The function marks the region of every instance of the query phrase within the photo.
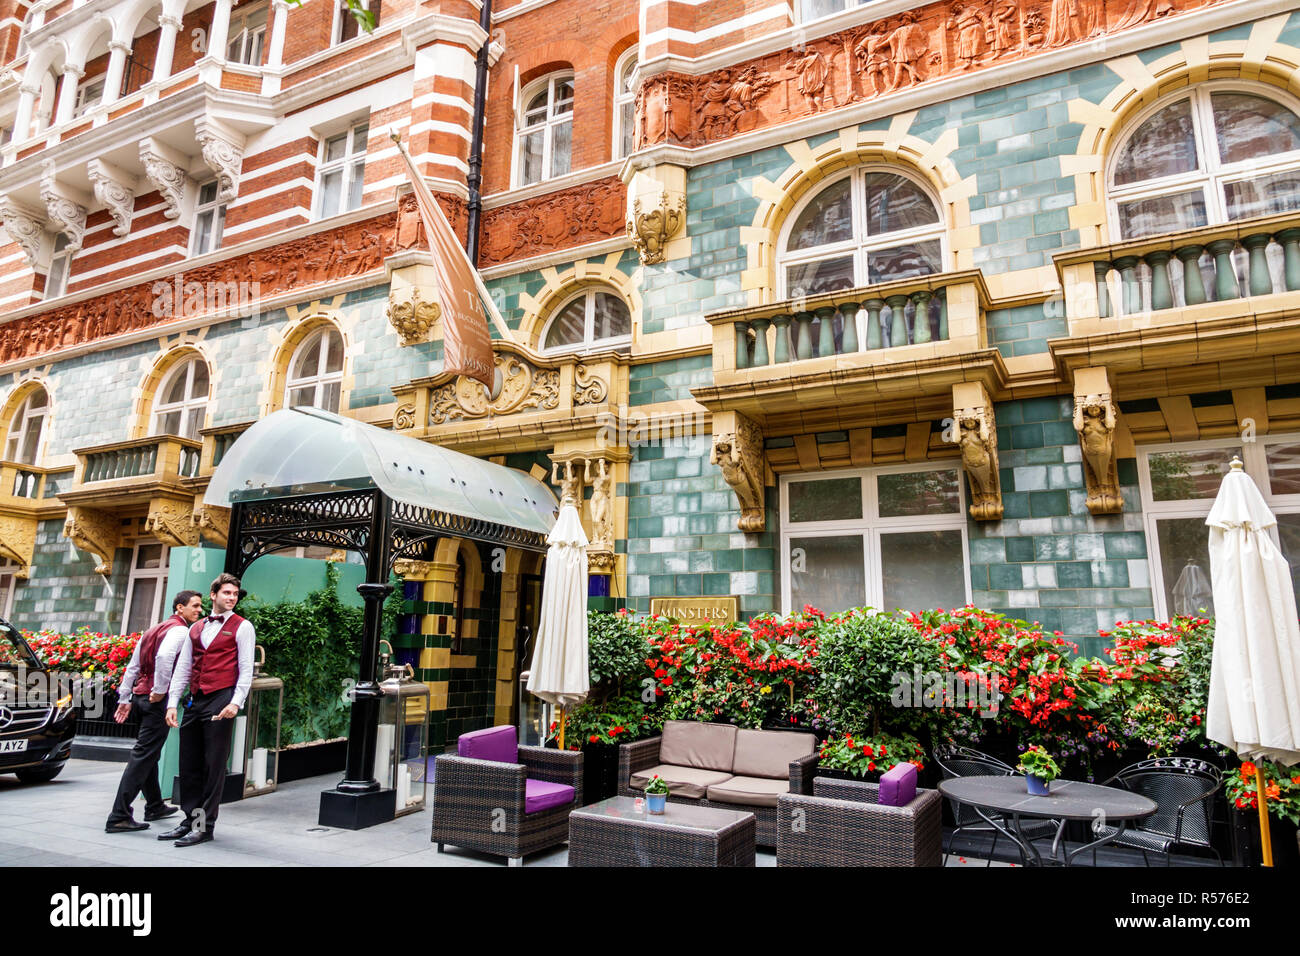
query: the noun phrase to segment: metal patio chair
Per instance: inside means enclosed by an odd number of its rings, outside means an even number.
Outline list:
[[[1141,850],[1146,865],[1150,866],[1148,851],[1164,853],[1166,866],[1170,865],[1170,853],[1176,846],[1211,852],[1222,867],[1225,861],[1211,842],[1213,828],[1212,803],[1223,782],[1220,769],[1205,760],[1183,757],[1159,757],[1141,761],[1124,768],[1103,784],[1109,786],[1117,786],[1145,796],[1157,803],[1157,814],[1141,821],[1136,828],[1124,830],[1112,845]],[[1115,828],[1102,825],[1097,830],[1098,836],[1115,832]]]

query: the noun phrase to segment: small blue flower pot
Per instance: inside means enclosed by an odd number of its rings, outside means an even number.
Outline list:
[[[1044,796],[1049,795],[1050,782],[1038,776],[1031,774],[1027,774],[1026,777],[1028,793],[1032,795]]]
[[[649,813],[656,814],[664,814],[666,806],[667,794],[646,794],[647,809]]]

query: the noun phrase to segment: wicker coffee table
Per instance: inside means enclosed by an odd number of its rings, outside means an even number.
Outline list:
[[[664,814],[650,814],[647,810],[636,811],[632,797],[615,796],[570,813],[568,865],[576,867],[665,866],[722,867],[749,867],[755,865],[755,818],[753,813],[670,802]]]

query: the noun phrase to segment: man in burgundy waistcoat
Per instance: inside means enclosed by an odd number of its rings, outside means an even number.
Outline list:
[[[203,614],[201,595],[196,591],[182,590],[173,598],[173,615],[147,630],[137,643],[119,688],[119,702],[113,718],[120,724],[127,720],[134,706],[141,720],[135,745],[128,759],[106,826],[106,832],[117,833],[148,829],[148,822],[138,822],[133,818],[132,803],[142,791],[146,801],[144,821],[156,821],[173,815],[178,809],[163,801],[157,771],[157,764],[168,733],[164,702],[173,674],[174,664],[190,628]]]
[[[159,835],[159,840],[173,840],[177,847],[191,846],[213,840],[236,717],[251,688],[256,635],[252,624],[232,611],[240,598],[240,580],[232,574],[222,573],[211,586],[212,612],[191,626],[187,641],[182,646],[170,686],[166,722],[173,727],[180,727],[180,800],[186,819],[175,829]],[[178,722],[177,711],[182,692],[188,685],[190,693],[183,720]]]

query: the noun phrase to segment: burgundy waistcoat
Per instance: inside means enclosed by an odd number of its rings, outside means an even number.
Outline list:
[[[156,655],[163,639],[173,626],[186,626],[187,622],[178,613],[151,628],[142,636],[140,643],[139,666],[139,676],[132,688],[134,694],[151,694],[155,675]]]
[[[208,618],[202,618],[192,626],[189,633],[192,653],[192,669],[189,684],[193,692],[207,694],[235,686],[238,680],[238,652],[236,633],[244,619],[237,614],[231,613],[209,646],[204,649],[200,635]]]

